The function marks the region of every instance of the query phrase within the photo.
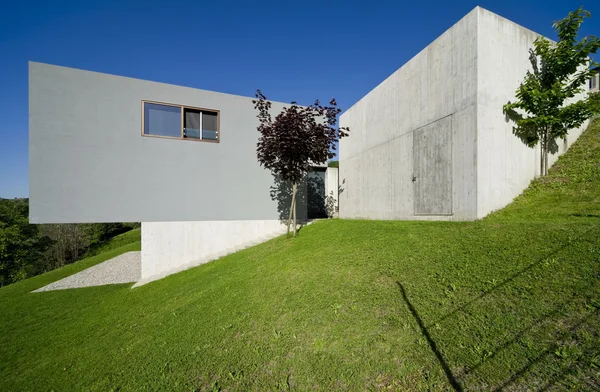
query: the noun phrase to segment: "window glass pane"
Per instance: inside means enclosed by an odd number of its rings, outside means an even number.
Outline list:
[[[181,137],[182,124],[181,123],[181,107],[154,104],[145,102],[144,105],[144,134],[151,135],[156,135],[174,137]]]
[[[200,110],[184,109],[184,122],[185,120],[184,129],[184,138],[189,138],[200,139]]]
[[[217,121],[217,113],[211,112],[202,112],[202,139],[213,140],[217,140],[218,136]]]

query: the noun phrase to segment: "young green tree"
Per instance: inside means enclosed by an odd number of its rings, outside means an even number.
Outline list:
[[[296,236],[296,203],[297,185],[307,174],[311,164],[323,164],[335,156],[335,146],[339,139],[348,135],[349,131],[347,127],[336,128],[337,118],[341,111],[334,98],[330,101],[329,106],[322,106],[318,100],[312,105],[305,107],[298,106],[296,102],[292,102],[290,106],[285,108],[273,119],[270,113],[271,102],[257,89],[256,98],[253,102],[258,113],[260,136],[257,145],[257,157],[260,164],[271,171],[276,178],[292,184],[292,194],[287,231],[288,235],[293,220],[293,235]]]
[[[570,104],[564,104],[567,100],[586,90],[586,82],[593,74],[592,66],[596,65],[589,56],[596,53],[600,47],[600,39],[594,36],[588,36],[577,41],[579,29],[585,18],[589,18],[591,14],[580,7],[561,20],[552,24],[558,36],[558,42],[553,43],[541,36],[535,40],[529,58],[532,69],[528,71],[523,81],[516,91],[517,102],[509,102],[503,106],[504,114],[515,123],[512,132],[529,147],[533,147],[540,143],[540,176],[548,175],[548,153],[557,151],[556,139],[560,138],[565,139],[570,129],[580,127],[583,122],[600,111],[600,94],[590,94],[586,98]]]

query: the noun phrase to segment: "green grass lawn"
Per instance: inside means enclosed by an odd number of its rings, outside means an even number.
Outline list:
[[[599,390],[600,378],[600,120],[596,122],[555,166],[548,178],[537,181],[509,207],[475,223],[323,220],[303,229],[295,240],[279,238],[199,267],[132,290],[129,284],[38,293],[29,291],[123,252],[140,248],[137,241],[55,271],[0,289],[0,390],[13,391],[168,391],[447,390]]]

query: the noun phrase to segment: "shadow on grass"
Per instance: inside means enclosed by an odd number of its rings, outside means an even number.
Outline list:
[[[408,298],[405,290],[401,282],[397,281],[397,284],[404,300],[411,313],[417,322],[431,349],[444,371],[448,380],[455,391],[463,391],[463,388],[454,376],[447,363],[437,347],[436,342],[432,338],[427,329],[423,323],[417,311],[412,304]]]
[[[544,262],[570,246],[574,242],[576,242],[588,237],[590,233],[595,228],[591,228],[576,238],[571,240],[556,247],[541,257],[536,261],[511,275],[488,290],[484,291],[482,294],[459,306],[445,315],[436,320],[434,323],[440,322],[454,315],[458,312],[464,310],[474,303],[484,298],[493,292],[509,284],[522,275],[539,266]]]
[[[592,218],[600,218],[600,214],[586,213],[576,213],[572,214],[569,214],[569,216],[577,217]]]
[[[427,341],[431,350],[442,368],[450,384],[455,391],[463,391],[469,376],[475,376],[474,384],[479,384],[483,390],[501,391],[506,389],[521,388],[525,385],[537,384],[536,390],[546,390],[555,388],[559,384],[582,383],[585,390],[600,390],[600,371],[596,372],[597,365],[594,359],[599,357],[598,347],[588,342],[578,342],[574,335],[581,333],[600,337],[600,330],[597,324],[600,311],[597,307],[589,313],[569,307],[574,301],[582,299],[585,292],[592,288],[596,281],[592,281],[558,303],[551,310],[537,316],[526,327],[516,331],[512,327],[505,330],[502,336],[511,335],[509,339],[495,339],[492,335],[491,342],[495,346],[490,353],[471,366],[467,367],[461,364],[466,370],[458,375],[453,374],[449,360],[442,355],[439,344],[431,335],[427,326],[410,300],[402,283],[396,281],[403,299]],[[521,367],[496,380],[485,380],[483,374],[476,375],[479,368],[483,365],[489,363],[505,350],[509,350],[523,338],[528,336],[537,339],[542,338],[541,351],[521,362]],[[592,227],[576,238],[559,244],[536,261],[526,266],[476,297],[466,302],[429,324],[431,326],[473,306],[477,301],[494,294],[503,287],[512,285],[518,278],[539,266],[546,261],[566,251],[574,244],[579,244],[587,238],[593,238],[596,228]],[[575,356],[565,359],[560,351],[566,348],[567,352],[574,347],[578,352]],[[543,328],[555,331],[550,339],[546,340],[541,334]],[[481,336],[490,337],[483,328]],[[470,385],[469,388],[480,389],[477,385]],[[499,370],[507,365],[501,363]]]
[[[525,377],[532,369],[535,366],[543,362],[548,356],[557,355],[560,351],[562,341],[580,330],[588,330],[594,327],[594,323],[587,324],[586,322],[591,319],[594,314],[589,315],[581,318],[569,329],[558,334],[554,339],[554,343],[535,357],[529,360],[527,364],[515,372],[504,382],[492,390],[495,392],[503,391],[520,379]],[[565,365],[560,366],[558,372],[550,377],[546,377],[546,385],[539,389],[541,391],[548,390],[567,378],[568,376],[577,374],[577,366],[567,362]],[[586,357],[591,358],[595,353],[595,349],[591,349],[583,350],[580,355],[584,358]],[[597,390],[596,388],[600,387],[599,380],[591,380],[589,387],[593,390]]]

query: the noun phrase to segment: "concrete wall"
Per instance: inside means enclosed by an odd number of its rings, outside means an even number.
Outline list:
[[[276,220],[251,220],[247,221],[213,221],[191,222],[148,222],[142,223],[142,249],[141,280],[137,285],[143,284],[186,269],[202,264],[285,233],[286,226]]]
[[[592,77],[588,83],[588,88],[590,93],[596,93],[600,92],[600,68],[596,68],[596,72]],[[594,83],[592,83],[592,78],[594,81]]]
[[[334,207],[337,211],[338,205],[339,207],[338,200],[340,188],[339,179],[339,169],[332,167],[328,167],[325,173],[325,191],[326,197],[332,196],[334,199]]]
[[[477,12],[473,10],[343,114],[340,119],[340,124],[351,128],[350,137],[340,140],[340,183],[344,190],[340,195],[339,204],[340,218],[394,219],[470,219],[476,215],[476,154],[475,145],[477,124],[476,120],[477,74]],[[451,214],[437,215],[425,214],[415,215],[415,193],[415,184],[424,187],[417,195],[425,195],[436,190],[426,188],[432,182],[422,177],[412,181],[415,173],[413,149],[415,132],[423,132],[441,119],[452,143],[446,158],[451,161],[446,198],[451,201]],[[430,151],[433,159],[442,151]]]
[[[273,180],[270,172],[261,168],[256,160],[257,124],[256,113],[250,98],[32,62],[29,67],[30,149],[30,220],[34,223],[137,221],[268,220],[278,219],[277,201],[270,198],[270,190]],[[220,110],[220,143],[213,143],[146,137],[141,135],[141,100],[150,100]],[[279,111],[285,105],[274,102],[273,111]]]
[[[509,203],[527,187],[532,179],[540,174],[540,155],[539,146],[532,148],[527,147],[512,133],[513,123],[507,121],[502,111],[502,106],[510,100],[515,101],[514,92],[525,76],[526,70],[531,69],[528,51],[539,34],[518,25],[500,16],[483,9],[478,8],[478,92],[477,100],[478,134],[477,140],[478,160],[477,218],[484,217],[492,211],[503,207]],[[553,164],[558,158],[580,135],[587,125],[587,121],[582,128],[570,130],[566,142],[558,141],[559,151],[549,157],[549,165]],[[586,93],[582,93],[573,100],[585,98]]]
[[[539,148],[528,148],[512,134],[512,123],[507,122],[501,108],[506,102],[515,100],[514,93],[529,67],[528,52],[537,34],[486,10],[477,7],[343,114],[340,123],[351,128],[350,137],[340,141],[340,182],[344,182],[345,191],[340,195],[340,218],[470,220],[480,218],[495,210],[503,207],[526,188],[531,180],[539,173]],[[565,142],[559,141],[559,151],[548,159],[552,164],[583,131],[587,123],[579,129],[572,130]],[[585,97],[583,93],[574,100]]]

